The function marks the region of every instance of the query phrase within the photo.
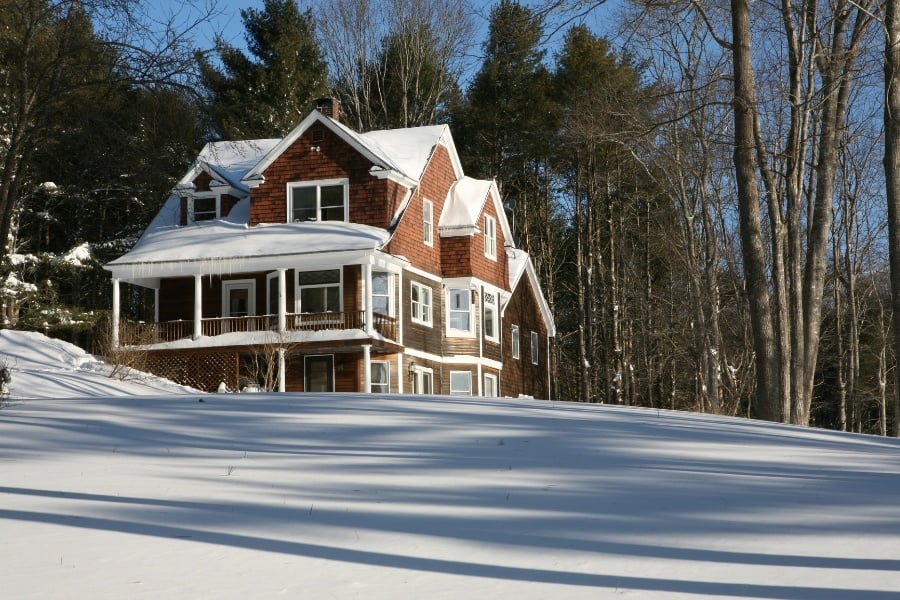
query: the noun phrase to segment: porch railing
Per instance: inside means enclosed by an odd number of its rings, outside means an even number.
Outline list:
[[[142,322],[122,321],[120,325],[120,343],[126,345],[145,345],[168,342],[189,338],[194,335],[194,322],[190,320],[177,320],[162,322]],[[287,331],[315,331],[365,329],[365,311],[352,311],[348,312],[298,313],[287,314],[285,325]],[[201,332],[203,336],[214,336],[236,332],[278,331],[278,315],[258,315],[255,316],[207,318],[201,320]],[[373,312],[373,327],[381,336],[392,340],[396,339],[396,318]]]

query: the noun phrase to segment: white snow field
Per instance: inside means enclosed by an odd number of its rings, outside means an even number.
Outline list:
[[[900,445],[894,440],[695,414],[519,399],[283,394],[206,395],[158,382],[139,392],[140,382],[123,384],[101,376],[104,366],[69,346],[40,336],[2,332],[0,356],[16,355],[11,398],[0,408],[0,598],[168,599],[353,598],[379,599],[714,598],[866,600],[900,598]]]

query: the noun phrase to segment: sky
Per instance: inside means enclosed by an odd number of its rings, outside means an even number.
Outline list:
[[[343,394],[204,394],[137,374],[125,382],[107,377],[109,366],[73,346],[36,334],[0,330],[0,359],[12,369],[11,395],[0,406],[0,573],[4,598],[77,599],[163,598],[170,599],[308,598],[681,599],[888,600],[900,591],[900,444],[899,440],[690,413],[537,400]]]

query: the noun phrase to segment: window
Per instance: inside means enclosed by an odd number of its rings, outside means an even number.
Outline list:
[[[423,200],[423,235],[424,243],[428,246],[433,246],[433,203],[429,200]]]
[[[432,326],[432,301],[431,303],[432,292],[431,288],[415,282],[411,282],[411,317],[414,322],[428,326]]]
[[[472,394],[471,381],[472,373],[468,371],[450,371],[450,396],[471,396]]]
[[[470,291],[467,289],[449,289],[449,329],[453,332],[471,332],[471,308]]]
[[[279,311],[279,272],[276,271],[267,275],[267,315],[277,315]]]
[[[334,392],[334,355],[311,355],[304,357],[304,391],[309,392]]]
[[[520,331],[518,325],[511,325],[511,343],[512,355],[514,359],[518,360],[520,357]]]
[[[222,317],[245,317],[255,314],[255,280],[229,280],[222,282]]]
[[[288,185],[289,209],[289,221],[294,222],[317,221],[348,221],[348,187],[345,179],[308,184],[293,183]]]
[[[537,332],[531,331],[531,361],[533,365],[539,365],[539,357],[540,353],[539,348],[539,336]]]
[[[413,393],[418,394],[433,394],[433,373],[432,369],[423,367],[413,366],[411,370],[412,377]]]
[[[496,237],[496,221],[492,216],[485,215],[484,220],[484,252],[485,256],[492,259],[496,259],[497,242]]]
[[[389,375],[390,371],[388,361],[372,361],[370,364],[370,387],[372,393],[380,393],[385,394],[389,393]]]
[[[190,200],[190,221],[194,223],[219,218],[220,214],[220,196],[216,194],[205,194],[203,195],[193,196]]]
[[[497,386],[497,376],[490,374],[484,374],[483,389],[483,397],[495,397],[498,395]]]
[[[390,274],[385,272],[374,272],[372,275],[372,288],[371,295],[373,312],[387,316],[393,315],[391,308],[391,281]]]
[[[332,270],[302,271],[297,272],[298,296],[300,301],[299,312],[308,313],[341,312],[341,269]]]
[[[498,341],[497,322],[496,316],[497,312],[496,301],[496,295],[485,292],[483,295],[483,333],[485,337],[494,341]]]

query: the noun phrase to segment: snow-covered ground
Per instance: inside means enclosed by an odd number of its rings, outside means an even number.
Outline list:
[[[492,598],[730,598],[866,600],[900,598],[900,445],[894,440],[683,413],[532,400],[292,394],[205,395],[157,382],[150,388],[103,378],[104,367],[71,347],[41,337],[2,332],[0,355],[16,357],[11,398],[0,411],[0,597],[13,599],[230,598]]]

